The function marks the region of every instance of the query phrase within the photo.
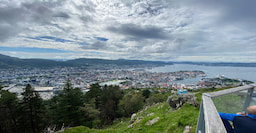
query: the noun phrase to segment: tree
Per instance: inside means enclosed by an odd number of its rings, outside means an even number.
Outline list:
[[[83,98],[82,100],[83,94],[79,88],[73,88],[71,83],[70,80],[68,80],[65,85],[62,92],[61,92],[56,96],[52,99],[52,100],[54,104],[51,105],[53,117],[53,123],[57,125],[59,128],[64,125],[65,126],[74,126],[83,125],[83,124],[85,120],[83,116],[83,112],[79,109],[83,106]]]
[[[101,98],[102,104],[100,108],[101,112],[101,116],[106,124],[111,124],[115,118],[117,118],[119,115],[119,107],[118,109],[119,100],[122,98],[123,94],[119,87],[120,86],[114,86],[110,85],[112,86],[104,86],[103,89],[102,100]]]
[[[142,96],[141,92],[138,93],[125,95],[120,102],[120,103],[119,107],[120,105],[124,111],[126,115],[127,116],[131,115],[131,114],[136,112],[141,109],[142,109],[143,105],[144,107],[144,102],[145,98]]]
[[[97,109],[99,109],[99,106],[102,104],[101,99],[103,93],[100,85],[98,83],[96,84],[91,85],[91,87],[89,91],[85,94],[85,98],[87,103],[94,104],[94,108]]]
[[[144,89],[146,90],[143,90],[142,94],[146,99],[149,98],[151,91],[150,93],[149,89]]]
[[[7,90],[0,90],[0,124],[0,132],[11,133],[16,133],[18,128],[17,113],[18,103],[18,99],[16,94],[12,93]]]
[[[43,104],[43,101],[39,94],[34,89],[29,83],[23,90],[25,91],[21,94],[23,97],[20,104],[21,104],[20,110],[21,122],[22,126],[24,127],[23,132],[27,132],[38,133],[42,131],[44,129],[45,125],[44,121],[43,120],[44,116],[45,108]]]
[[[95,128],[100,127],[100,122],[99,117],[100,111],[94,108],[94,105],[92,105],[84,103],[84,106],[79,109],[83,112],[83,117],[86,119],[85,126],[87,126],[91,128]]]
[[[149,98],[146,99],[146,103],[149,105],[151,105],[157,103],[166,101],[166,100],[170,94],[171,93],[161,93],[155,92],[151,94]]]

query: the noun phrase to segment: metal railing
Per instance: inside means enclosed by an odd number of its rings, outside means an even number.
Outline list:
[[[219,91],[208,93],[203,93],[202,98],[200,109],[200,111],[197,126],[196,133],[226,133],[226,130],[219,115],[212,98],[221,96],[245,90],[249,90],[247,92],[247,96],[244,103],[242,111],[246,113],[246,109],[250,104],[252,97],[254,89],[255,87],[256,89],[256,84],[250,84],[252,85],[247,85],[229,89]]]

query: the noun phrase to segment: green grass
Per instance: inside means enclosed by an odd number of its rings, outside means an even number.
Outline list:
[[[68,129],[65,130],[64,133],[88,133],[86,132],[95,133],[146,133],[144,132],[150,133],[154,133],[158,132],[165,133],[178,133],[183,132],[184,128],[188,125],[192,126],[192,132],[195,132],[198,117],[199,109],[193,106],[186,104],[180,109],[171,112],[171,109],[167,103],[160,103],[160,104],[153,106],[146,110],[142,110],[141,112],[137,113],[137,117],[141,117],[142,119],[140,122],[136,121],[133,128],[128,128],[130,118],[125,118],[121,120],[121,119],[105,129],[90,129],[86,127],[81,126]],[[159,121],[154,124],[150,126],[146,125],[146,123],[150,120],[155,119],[153,118],[159,117]],[[149,115],[149,114],[153,114],[154,115],[150,116]]]
[[[71,128],[65,130],[64,133],[89,133],[90,132],[90,128],[82,126],[80,126]]]
[[[186,104],[181,108],[177,110],[171,111],[171,109],[167,103],[163,102],[156,105],[152,106],[146,110],[139,111],[136,116],[142,118],[142,120],[138,122],[139,121],[133,122],[134,126],[128,129],[130,118],[124,118],[117,120],[115,120],[114,124],[103,129],[90,129],[86,127],[81,126],[68,129],[63,132],[66,133],[146,133],[183,133],[185,126],[189,125],[193,127],[191,132],[195,132],[199,113],[199,109],[191,105]],[[215,98],[213,100],[218,111],[219,112],[233,113],[240,112],[242,108],[245,98],[244,94],[240,92],[241,93],[236,93]],[[230,88],[228,87],[224,88],[212,88],[202,89],[197,92],[196,96],[198,101],[201,101],[202,93],[217,91]],[[150,120],[155,119],[153,118],[159,117],[159,121],[149,127],[145,124]],[[148,115],[153,113],[153,115],[148,116]]]

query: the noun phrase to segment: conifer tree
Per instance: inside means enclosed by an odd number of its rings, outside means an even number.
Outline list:
[[[105,124],[111,124],[115,118],[117,118],[119,116],[118,111],[119,113],[119,109],[118,107],[119,101],[122,97],[123,95],[122,91],[121,91],[119,86],[106,86],[106,84],[103,88],[102,100],[102,104],[100,109],[101,111],[101,116],[104,120]]]
[[[14,93],[12,93],[7,90],[0,90],[0,124],[0,132],[11,133],[16,133],[18,128],[17,116],[18,100],[17,95]]]
[[[84,121],[83,113],[80,109],[83,105],[83,98],[82,100],[83,94],[79,88],[73,88],[71,83],[70,80],[68,80],[65,85],[62,92],[61,92],[55,97],[53,99],[55,103],[56,104],[52,105],[54,118],[54,122],[59,128],[64,125],[65,126],[74,126],[83,125]]]
[[[39,94],[34,89],[29,83],[23,90],[25,91],[21,94],[23,97],[21,101],[20,115],[21,117],[20,122],[24,128],[23,130],[26,132],[30,133],[30,132],[34,133],[38,133],[42,131],[43,130],[45,125],[43,120],[45,111],[45,108],[43,104],[43,101]]]
[[[90,89],[85,95],[86,102],[91,104],[91,105],[93,104],[95,109],[99,109],[99,108],[102,103],[101,98],[103,93],[101,87],[98,83],[91,85],[91,88]]]

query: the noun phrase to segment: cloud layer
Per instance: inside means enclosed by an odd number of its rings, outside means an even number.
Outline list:
[[[108,1],[98,0],[88,0],[84,1],[78,0],[54,0],[50,1],[40,0],[0,0],[0,52],[7,55],[24,58],[72,59],[75,58],[93,58],[116,59],[122,58],[127,59],[153,60],[174,61],[218,61],[241,62],[256,62],[256,30],[253,29],[256,27],[256,15],[255,0],[240,1],[240,0],[229,1],[217,0],[213,1],[195,0],[190,1],[168,0],[134,0],[130,1],[126,0],[112,0]]]

